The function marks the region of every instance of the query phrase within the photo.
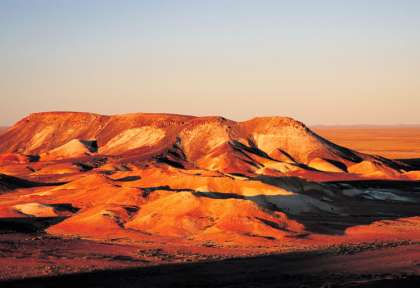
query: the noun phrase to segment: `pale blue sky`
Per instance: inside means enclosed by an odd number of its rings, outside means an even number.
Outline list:
[[[0,124],[9,125],[30,112],[57,110],[87,111],[108,114],[132,112],[162,112],[201,115],[222,115],[239,121],[259,115],[289,115],[310,124],[383,124],[420,123],[420,5],[420,1],[216,1],[76,1],[0,0],[0,95],[2,102],[0,113]]]

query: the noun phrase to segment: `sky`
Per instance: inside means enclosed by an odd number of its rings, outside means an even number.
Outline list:
[[[357,0],[347,1],[282,1],[248,0],[234,1],[165,1],[21,0],[0,0],[0,125],[10,125],[30,113],[42,111],[85,111],[106,114],[115,114],[137,112],[155,112],[197,115],[221,115],[234,120],[245,120],[256,116],[281,115],[293,117],[309,124],[420,124],[420,1]]]

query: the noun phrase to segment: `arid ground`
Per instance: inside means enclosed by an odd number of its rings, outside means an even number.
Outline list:
[[[285,117],[261,117],[239,122],[220,117],[201,117],[165,114],[132,114],[108,116],[89,113],[62,112],[32,113],[0,135],[0,287],[397,287],[420,287],[420,160],[420,128],[410,127],[317,127],[312,130],[299,121]]]
[[[361,152],[380,155],[384,157],[396,159],[415,158],[420,158],[420,126],[317,126],[319,127],[312,127],[315,132],[337,144],[354,149]]]

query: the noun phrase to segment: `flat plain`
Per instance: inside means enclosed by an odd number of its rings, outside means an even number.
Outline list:
[[[322,136],[337,144],[348,147],[361,152],[372,154],[376,154],[384,157],[396,159],[413,158],[420,158],[420,126],[317,126],[313,127],[313,130]]]

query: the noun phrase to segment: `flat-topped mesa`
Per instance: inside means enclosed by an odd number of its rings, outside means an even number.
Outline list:
[[[256,127],[263,125],[264,126],[272,126],[276,127],[281,126],[288,126],[296,128],[297,129],[308,130],[310,129],[305,126],[305,124],[293,118],[284,116],[263,116],[259,117],[255,117],[249,120],[248,120],[241,122],[244,125],[248,126],[248,125]]]
[[[94,154],[107,155],[127,155],[148,159],[163,157],[176,148],[183,161],[199,168],[224,172],[253,173],[260,173],[264,167],[285,170],[293,167],[279,167],[279,162],[317,167],[321,165],[325,169],[338,172],[364,160],[376,160],[391,166],[390,160],[380,159],[339,146],[323,138],[312,131],[301,122],[288,117],[258,117],[247,121],[237,122],[218,116],[195,117],[186,115],[137,113],[107,116],[92,113],[74,112],[44,112],[31,114],[18,122],[6,132],[0,135],[0,153],[17,153],[29,155],[43,155],[43,159],[54,160],[55,155],[60,159]],[[84,144],[84,140],[94,141],[97,145],[97,151],[92,151]],[[311,163],[315,158],[318,164]]]
[[[42,113],[34,113],[22,119],[0,136],[0,152],[16,152],[24,154],[37,154],[48,151],[63,145],[74,139],[95,139],[97,134],[102,128],[109,117],[91,113],[71,112],[44,112]]]
[[[99,146],[103,146],[110,140],[125,130],[148,125],[159,127],[164,127],[181,126],[193,116],[188,116],[165,114],[151,114],[137,113],[121,115],[108,116],[91,113],[77,112],[43,112],[32,114],[22,119],[4,133],[0,135],[0,152],[16,152],[24,154],[38,154],[43,153],[63,145],[75,139],[87,139],[96,140]]]
[[[98,136],[98,144],[101,146],[105,145],[107,142],[117,135],[125,130],[133,128],[138,128],[146,126],[150,126],[162,129],[167,130],[167,132],[176,131],[180,127],[186,124],[190,120],[196,118],[192,116],[172,114],[142,113],[132,113],[130,114],[125,114],[108,116],[109,120],[104,128]]]

